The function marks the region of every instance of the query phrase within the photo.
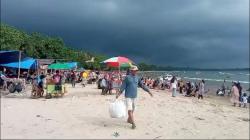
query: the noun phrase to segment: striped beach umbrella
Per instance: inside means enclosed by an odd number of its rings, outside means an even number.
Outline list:
[[[129,59],[125,57],[119,56],[117,57],[113,57],[106,60],[100,63],[105,63],[106,65],[110,67],[123,68],[127,68],[132,66],[133,63],[134,62]]]

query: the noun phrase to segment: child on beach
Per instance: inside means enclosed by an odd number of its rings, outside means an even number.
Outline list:
[[[206,81],[202,80],[199,85],[198,99],[201,99],[199,98],[203,99],[203,96],[205,92],[205,82]]]
[[[248,97],[246,93],[244,93],[242,97],[242,104],[245,109],[247,107]]]
[[[101,95],[106,95],[108,90],[107,79],[107,75],[105,75],[103,79],[101,81],[101,88],[102,90]]]
[[[175,76],[173,76],[173,78],[171,80],[172,96],[172,97],[176,97],[177,81],[177,80]]]

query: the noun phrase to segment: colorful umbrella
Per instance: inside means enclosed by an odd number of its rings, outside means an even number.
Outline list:
[[[113,57],[106,60],[100,63],[104,63],[108,66],[111,67],[122,68],[131,67],[131,66],[133,62],[129,59],[125,57],[117,56],[119,57]]]

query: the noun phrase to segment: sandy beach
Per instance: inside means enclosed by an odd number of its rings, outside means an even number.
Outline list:
[[[109,95],[105,96],[101,95],[95,84],[82,87],[78,84],[75,89],[68,85],[68,92],[63,98],[43,99],[45,98],[33,99],[22,97],[14,97],[12,98],[4,96],[1,99],[1,139],[53,139],[57,138],[80,139],[128,139],[132,138],[149,139],[173,139],[177,138],[194,139],[249,139],[249,108],[232,107],[229,100],[210,96],[201,101],[195,98],[179,96],[175,98],[171,97],[170,93],[166,91],[161,91],[153,90],[154,97],[152,98],[146,93],[139,89],[137,104],[135,114],[135,120],[138,127],[133,131],[130,124],[126,123],[126,118],[116,119],[110,118],[108,110],[110,101],[114,100],[115,95]],[[122,96],[121,100],[125,98]]]

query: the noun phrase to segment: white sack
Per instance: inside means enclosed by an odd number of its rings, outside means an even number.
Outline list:
[[[113,118],[121,118],[126,116],[126,107],[124,102],[120,100],[115,100],[115,101],[110,103],[109,110],[110,116]]]

